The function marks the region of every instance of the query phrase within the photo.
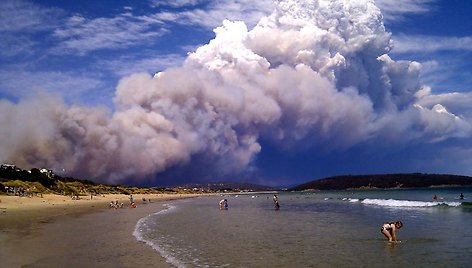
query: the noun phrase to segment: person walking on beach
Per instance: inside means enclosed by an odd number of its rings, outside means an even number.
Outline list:
[[[403,224],[401,221],[396,221],[395,223],[393,222],[384,223],[381,228],[381,231],[385,236],[388,240],[390,242],[397,242],[396,231],[398,229],[402,228]]]

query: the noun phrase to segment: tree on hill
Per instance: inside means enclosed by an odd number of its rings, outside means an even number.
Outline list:
[[[415,188],[448,185],[472,186],[472,177],[442,174],[428,174],[414,173],[412,174],[385,174],[377,175],[337,176],[308,182],[289,189],[293,191],[314,190],[338,190],[362,188]]]

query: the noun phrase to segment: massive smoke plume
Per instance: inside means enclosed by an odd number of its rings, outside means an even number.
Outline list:
[[[0,160],[24,167],[50,167],[57,171],[64,170],[70,174],[116,183],[128,178],[144,178],[171,168],[192,163],[197,156],[210,163],[207,172],[216,176],[241,172],[248,167],[261,150],[260,139],[268,140],[287,150],[304,147],[342,150],[366,141],[383,140],[392,143],[419,142],[431,143],[454,137],[469,137],[472,133],[470,123],[462,117],[450,113],[440,104],[421,107],[420,100],[431,95],[429,88],[420,82],[421,65],[417,62],[392,60],[388,54],[392,46],[390,34],[384,28],[381,13],[372,1],[279,0],[272,15],[263,18],[251,31],[243,22],[224,21],[222,26],[215,29],[215,38],[189,55],[182,66],[165,70],[153,76],[143,72],[123,78],[119,83],[114,100],[115,110],[66,105],[59,96],[44,95],[14,103],[0,100]]]

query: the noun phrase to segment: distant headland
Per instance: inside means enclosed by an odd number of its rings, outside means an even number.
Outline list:
[[[238,192],[269,191],[282,190],[273,187],[241,182],[228,182],[198,183],[172,187],[144,187],[101,184],[90,181],[56,175],[52,170],[34,168],[30,170],[24,170],[13,165],[1,164],[0,169],[0,193],[20,189],[28,195],[34,195],[46,193],[51,193],[63,195],[80,196],[84,195],[109,193],[113,194],[164,193],[215,193]],[[346,190],[355,189],[387,189],[441,187],[457,187],[472,186],[472,177],[446,174],[401,173],[397,174],[353,175],[337,176],[313,180],[285,190],[292,191]]]
[[[225,182],[204,183],[188,184],[180,186],[168,187],[144,187],[121,185],[100,184],[89,180],[79,179],[67,176],[62,176],[55,174],[53,170],[44,168],[34,168],[30,170],[25,170],[14,165],[6,164],[0,164],[0,194],[7,194],[25,196],[30,196],[46,194],[54,194],[77,197],[90,195],[107,194],[160,194],[164,193],[169,194],[175,193],[182,194],[211,193],[243,192],[260,191],[269,191],[274,189],[270,187],[247,183]]]
[[[414,188],[437,187],[471,186],[472,186],[472,177],[455,175],[443,174],[408,173],[406,174],[389,174],[367,175],[353,175],[337,176],[315,180],[290,188],[289,191],[305,191],[328,190],[366,189],[387,188]]]
[[[126,195],[133,194],[169,194],[176,193],[180,194],[193,193],[191,194],[204,192],[194,189],[185,189],[181,187],[170,188],[144,187],[121,185],[101,184],[89,180],[79,179],[67,176],[62,176],[55,174],[52,170],[44,168],[40,169],[36,168],[29,170],[24,170],[14,165],[4,164],[0,164],[0,194],[5,193],[12,195],[27,196],[32,196],[46,194],[53,194],[77,197],[83,196],[103,194],[122,194]]]

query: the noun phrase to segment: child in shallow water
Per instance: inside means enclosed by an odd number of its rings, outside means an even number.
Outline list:
[[[228,203],[227,199],[222,199],[219,203],[220,209],[228,209]]]
[[[389,242],[393,242],[391,241],[397,242],[396,231],[398,229],[402,228],[403,224],[401,221],[397,221],[397,222],[393,223],[395,222],[384,223],[381,228],[381,232],[385,235]]]

